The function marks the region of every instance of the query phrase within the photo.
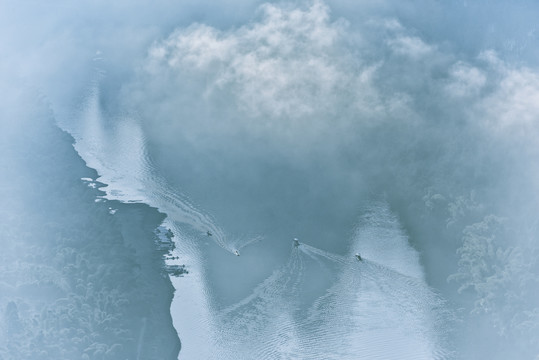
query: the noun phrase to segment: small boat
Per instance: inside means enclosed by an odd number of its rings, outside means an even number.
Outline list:
[[[234,254],[237,256],[240,256],[240,254],[238,250],[234,250]]]
[[[363,261],[363,260],[360,254],[358,253],[356,253],[355,256],[357,260],[362,261]]]
[[[210,231],[207,231],[207,236],[209,237],[213,235]]]
[[[293,241],[294,247],[299,247],[300,244],[298,239],[296,238],[295,237]]]

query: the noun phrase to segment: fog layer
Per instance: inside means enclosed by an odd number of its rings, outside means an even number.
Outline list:
[[[238,1],[177,3],[163,0],[150,3],[63,2],[48,4],[7,1],[0,5],[1,36],[5,52],[0,65],[6,81],[2,86],[7,110],[14,90],[28,86],[43,96],[62,127],[71,131],[79,141],[78,149],[90,163],[109,149],[85,147],[99,134],[84,128],[88,116],[101,119],[105,134],[128,119],[136,128],[145,159],[159,179],[180,199],[178,207],[169,206],[171,221],[176,221],[180,233],[214,231],[216,247],[209,247],[202,256],[220,265],[221,251],[238,249],[245,242],[258,259],[219,266],[205,265],[203,277],[222,307],[241,301],[290,256],[290,240],[296,236],[309,245],[342,255],[368,248],[366,241],[354,248],[358,230],[367,228],[364,213],[373,200],[384,202],[400,223],[408,243],[418,252],[427,283],[444,297],[461,321],[451,325],[454,351],[464,358],[531,358],[539,353],[539,259],[537,218],[539,82],[535,17],[539,7],[531,1],[452,2],[334,1],[276,2]],[[152,199],[144,173],[113,167],[121,177],[139,179],[135,191]],[[3,117],[2,126],[8,130],[18,115]],[[104,175],[106,161],[92,163]],[[383,258],[384,250],[376,249],[371,256]],[[88,115],[91,103],[98,113]],[[403,254],[399,261],[412,261]],[[319,291],[331,289],[319,284]]]

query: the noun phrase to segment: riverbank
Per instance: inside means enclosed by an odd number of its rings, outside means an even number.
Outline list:
[[[123,203],[104,199],[95,170],[88,168],[73,148],[73,138],[58,128],[49,109],[30,93],[11,97],[12,102],[0,114],[5,119],[0,136],[0,167],[4,170],[0,182],[0,227],[2,251],[0,257],[0,359],[177,359],[181,344],[169,314],[174,289],[166,272],[164,258],[169,250],[157,248],[158,236],[155,232],[166,216],[146,204]]]

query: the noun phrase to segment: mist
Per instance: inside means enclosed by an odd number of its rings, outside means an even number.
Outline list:
[[[12,172],[3,177],[4,214],[17,213],[35,228],[51,222],[41,216],[54,196],[50,191],[28,195],[27,188],[36,187],[36,174],[48,172],[60,161],[67,167],[53,171],[55,179],[70,179],[69,190],[83,177],[103,184],[102,193],[89,194],[105,202],[101,213],[85,216],[98,219],[121,203],[127,214],[104,231],[95,219],[80,238],[98,232],[132,228],[140,211],[147,213],[149,244],[154,244],[152,229],[162,225],[173,232],[175,248],[156,256],[141,239],[129,244],[126,233],[118,237],[142,259],[152,258],[152,275],[173,264],[186,266],[190,273],[164,281],[159,289],[173,305],[163,303],[156,318],[127,311],[119,324],[140,340],[117,340],[125,350],[133,345],[138,351],[121,353],[111,342],[107,358],[166,358],[155,347],[166,348],[169,358],[222,358],[353,358],[357,356],[444,358],[533,358],[539,354],[538,146],[539,88],[537,17],[539,6],[532,1],[418,2],[328,0],[288,2],[234,1],[209,2],[160,0],[153,2],[56,1],[52,3],[4,1],[0,6],[2,128],[3,166]],[[13,273],[2,270],[0,301],[4,334],[13,332],[14,307],[38,311],[42,305],[30,292],[18,291],[25,267]],[[14,267],[10,259],[20,253],[12,244],[26,245],[29,238],[13,232],[0,240],[8,254],[2,268]],[[0,358],[25,358],[18,348],[40,346],[32,339],[16,349],[1,341]],[[140,334],[163,321],[168,345]],[[63,244],[52,229],[42,247],[53,253]],[[105,287],[129,297],[133,296],[112,277]],[[51,305],[71,292],[66,285],[58,285],[66,294],[51,293]],[[58,200],[74,210],[87,207],[72,199]],[[39,212],[14,205],[25,203],[44,204]],[[54,221],[67,230],[77,221],[62,222],[61,211]],[[12,215],[1,221],[5,229],[15,225]],[[57,161],[57,154],[73,150],[73,155]],[[87,358],[100,358],[101,353],[85,351]],[[402,346],[400,356],[386,348]],[[354,260],[356,252],[366,259],[361,264]],[[40,161],[30,160],[43,153],[49,156]],[[383,317],[384,329],[372,319]],[[18,187],[12,189],[11,178],[18,178]],[[48,142],[61,145],[43,149]],[[351,307],[348,319],[340,316]]]

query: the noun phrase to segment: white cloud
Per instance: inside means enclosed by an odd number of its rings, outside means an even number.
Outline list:
[[[481,90],[485,85],[487,80],[486,74],[480,69],[463,62],[457,62],[450,70],[450,80],[445,88],[449,95],[456,97],[468,97],[478,95]]]
[[[539,132],[539,71],[529,67],[509,65],[503,61],[493,52],[486,52],[481,55],[481,59],[486,60],[490,67],[490,77],[494,80],[495,85],[488,95],[478,101],[475,107],[474,116],[478,116],[484,119],[484,124],[490,132],[505,140],[514,141],[521,141],[525,138],[533,144]]]
[[[357,76],[357,74],[345,74],[343,63],[335,54],[340,53],[339,42],[342,37],[342,24],[330,22],[328,8],[320,2],[316,2],[305,10],[297,9],[289,10],[272,5],[266,4],[261,9],[262,21],[242,27],[235,31],[225,32],[203,25],[197,25],[175,31],[167,40],[154,46],[150,52],[151,68],[168,67],[180,73],[198,72],[208,80],[205,96],[209,97],[219,92],[232,92],[239,108],[252,115],[299,117],[312,114],[325,108],[327,103],[332,101],[335,92],[339,91],[348,80],[348,75]]]
[[[157,101],[157,106],[174,107],[184,127],[188,123],[192,131],[206,131],[182,114],[186,107],[218,112],[219,120],[214,120],[211,132],[246,131],[255,136],[295,139],[299,133],[307,144],[325,138],[338,131],[349,131],[352,122],[386,116],[382,99],[374,84],[380,64],[369,64],[347,46],[348,37],[347,24],[343,19],[332,20],[328,6],[316,0],[310,6],[301,8],[266,4],[259,9],[260,18],[241,27],[226,31],[200,24],[178,29],[166,39],[156,44],[150,49],[148,61],[138,90],[148,94],[148,88],[164,94]],[[187,104],[183,101],[188,93],[193,100]]]
[[[392,51],[398,54],[406,56],[416,60],[429,55],[434,51],[434,48],[426,43],[421,39],[419,37],[406,35],[400,35],[395,38],[388,40],[387,42]]]
[[[423,142],[422,137],[444,144],[452,151],[451,132],[461,133],[463,123],[475,131],[484,131],[487,137],[494,133],[513,139],[510,134],[534,132],[539,106],[538,76],[531,68],[510,68],[492,51],[483,51],[476,60],[461,60],[444,45],[425,42],[418,31],[408,28],[395,18],[368,19],[362,24],[353,24],[332,17],[328,7],[319,0],[306,7],[266,4],[259,8],[258,17],[242,26],[225,30],[202,24],[177,29],[167,38],[157,43],[150,49],[146,67],[130,90],[139,97],[149,122],[168,134],[178,133],[191,143],[201,144],[200,139],[214,138],[212,144],[218,146],[235,141],[237,136],[261,139],[280,148],[301,148],[306,152],[322,143],[334,148],[342,147],[343,140],[354,145],[363,133],[375,126],[386,127],[388,143],[395,143],[393,148],[381,151],[405,153],[411,144]],[[349,39],[362,40],[352,44]],[[452,154],[446,153],[444,157],[451,158]]]

